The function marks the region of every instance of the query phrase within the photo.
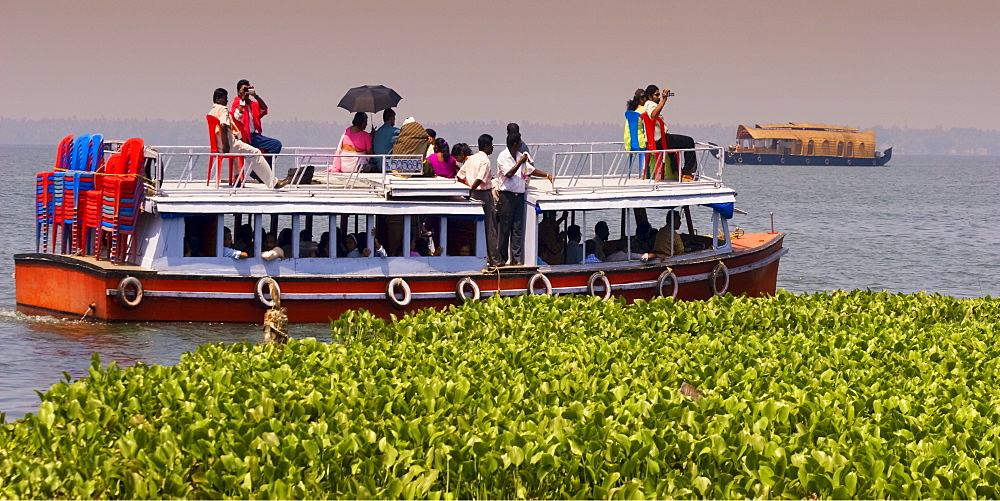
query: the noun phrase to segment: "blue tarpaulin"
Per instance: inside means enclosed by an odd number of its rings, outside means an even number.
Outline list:
[[[706,204],[707,207],[710,207],[727,219],[731,219],[734,214],[734,202],[728,202],[724,203]]]

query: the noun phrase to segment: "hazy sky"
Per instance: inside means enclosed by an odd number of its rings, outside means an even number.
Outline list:
[[[1000,55],[1000,0],[829,0],[719,1],[715,0],[607,1],[296,1],[90,1],[0,0],[0,118],[126,118],[201,119],[210,108],[212,90],[225,86],[233,96],[236,80],[248,77],[271,107],[271,120],[349,121],[348,113],[336,105],[348,88],[365,84],[386,84],[403,95],[398,114],[415,117],[425,125],[456,120],[547,123],[612,122],[621,120],[625,102],[636,88],[653,82],[677,92],[667,105],[667,122],[683,124],[725,124],[806,121],[855,126],[964,127],[1000,130]]]

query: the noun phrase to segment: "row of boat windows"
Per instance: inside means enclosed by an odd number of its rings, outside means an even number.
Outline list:
[[[245,257],[262,257],[266,259],[390,256],[432,257],[437,256],[487,256],[483,220],[460,216],[383,216],[359,214],[309,215],[269,214],[221,214],[184,217],[184,257],[234,257],[232,252],[245,253]],[[638,259],[638,254],[649,251],[652,244],[649,228],[654,232],[665,224],[667,209],[569,211],[551,214],[551,220],[545,224],[542,213],[537,216],[539,232],[535,233],[540,264],[572,264],[582,262],[593,252],[602,260],[612,261]],[[691,211],[701,223],[711,224],[711,209],[696,207]],[[601,249],[590,249],[587,240],[603,242]],[[682,233],[694,235],[698,231],[691,223]]]
[[[746,149],[752,149],[756,152],[763,153],[771,153],[791,155],[818,155],[855,157],[855,144],[851,141],[838,141],[835,146],[831,141],[824,141],[818,144],[812,140],[807,141],[786,139],[740,139],[740,146]],[[867,146],[863,141],[857,144],[856,154],[860,157],[868,156]]]

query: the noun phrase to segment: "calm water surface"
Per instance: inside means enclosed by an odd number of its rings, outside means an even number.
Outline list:
[[[991,226],[1000,174],[1000,157],[904,157],[894,157],[888,168],[838,168],[763,166],[726,166],[725,181],[739,192],[736,206],[749,214],[736,216],[733,223],[749,231],[769,231],[772,211],[776,230],[788,233],[784,245],[791,250],[781,261],[777,286],[793,292],[864,289],[910,292],[926,291],[965,298],[1000,295],[1000,232]],[[212,324],[153,324],[105,325],[16,315],[12,254],[34,251],[34,174],[51,168],[56,147],[0,146],[0,168],[5,182],[0,185],[0,233],[7,240],[0,261],[0,410],[9,421],[36,410],[39,401],[35,391],[44,391],[67,373],[74,378],[85,376],[93,354],[98,353],[103,363],[175,364],[183,353],[209,342],[259,341],[260,325]],[[326,324],[294,325],[292,336],[327,339],[329,331]]]

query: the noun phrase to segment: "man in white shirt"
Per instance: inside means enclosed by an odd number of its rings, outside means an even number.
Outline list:
[[[219,153],[231,153],[256,154],[256,156],[243,157],[245,163],[249,164],[250,168],[268,188],[280,188],[287,184],[287,180],[275,181],[272,169],[261,155],[261,150],[241,141],[239,128],[235,126],[227,106],[228,102],[228,92],[223,88],[219,88],[214,91],[213,100],[214,105],[209,114],[218,118],[220,125],[215,132]]]
[[[493,151],[493,137],[488,134],[483,134],[478,139],[479,152],[467,158],[457,175],[458,180],[470,186],[470,197],[480,202],[483,206],[487,252],[488,266],[497,267],[502,263],[498,253],[498,231],[495,202],[492,194],[493,180],[492,168],[489,156]]]
[[[553,182],[552,176],[534,167],[533,162],[528,153],[518,153],[522,144],[520,134],[512,133],[507,136],[507,148],[499,155],[497,163],[497,190],[499,194],[499,257],[501,262],[519,266],[523,264],[524,229],[525,223],[525,194],[528,176],[543,177]]]

